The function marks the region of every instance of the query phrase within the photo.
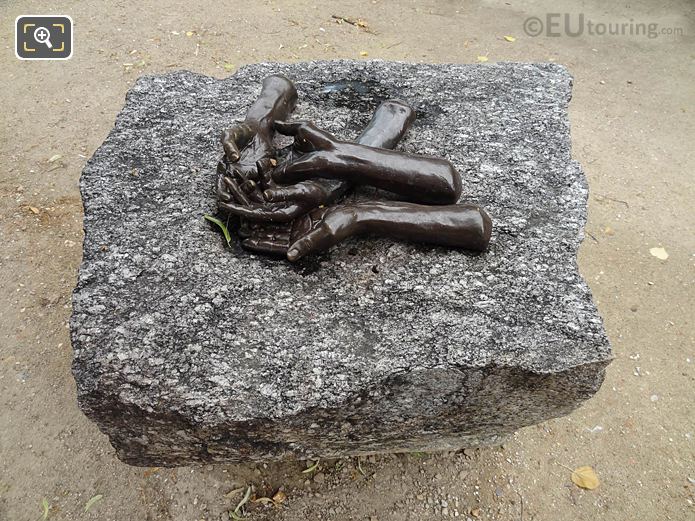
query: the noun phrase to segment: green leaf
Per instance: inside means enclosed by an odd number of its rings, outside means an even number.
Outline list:
[[[49,513],[50,510],[50,506],[46,498],[42,498],[42,510],[43,510],[41,518],[39,518],[43,521],[47,521]]]
[[[219,219],[210,215],[206,214],[203,217],[207,220],[217,225],[222,231],[227,242],[228,246],[230,246],[231,240],[231,236],[225,224]]]
[[[84,511],[87,512],[89,509],[103,498],[103,495],[99,494],[98,494],[89,499],[85,505]]]

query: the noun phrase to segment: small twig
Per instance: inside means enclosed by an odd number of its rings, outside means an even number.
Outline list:
[[[332,18],[338,20],[342,22],[345,22],[349,24],[358,27],[362,27],[359,25],[359,21],[351,18],[348,18],[336,15],[331,15]]]
[[[427,14],[433,16],[438,16],[448,18],[452,16],[450,14],[435,12],[431,10],[428,12],[423,14]]]
[[[618,199],[608,196],[600,194],[597,194],[597,197],[607,200],[624,204],[628,209],[629,207],[629,203],[623,200]]]
[[[331,17],[339,22],[344,22],[364,30],[366,32],[372,34],[376,34],[375,32],[371,31],[367,25],[363,20],[344,17],[336,15],[331,15]]]
[[[517,493],[520,499],[520,521],[523,521],[524,508],[524,504],[523,497],[520,492],[517,491]]]

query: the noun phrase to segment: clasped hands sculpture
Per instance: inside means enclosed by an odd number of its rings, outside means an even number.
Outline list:
[[[223,132],[222,141],[224,156],[218,165],[218,204],[221,211],[241,218],[239,230],[243,247],[252,251],[286,256],[291,262],[313,252],[325,250],[352,235],[368,234],[478,251],[486,250],[491,235],[491,220],[483,209],[475,205],[457,204],[462,188],[460,175],[448,160],[392,151],[416,117],[413,109],[399,100],[387,100],[380,105],[355,144],[339,140],[309,122],[285,122],[297,102],[297,92],[290,80],[280,75],[266,77],[259,97],[249,109],[245,121]],[[340,200],[351,188],[359,185],[368,185],[397,194],[408,201],[372,200],[349,202]],[[274,131],[295,138],[286,158],[279,160],[272,143]]]

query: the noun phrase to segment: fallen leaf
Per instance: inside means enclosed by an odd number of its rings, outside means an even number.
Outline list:
[[[366,57],[368,56],[368,52],[364,51],[361,51],[360,54],[361,57]]]
[[[239,493],[243,492],[244,490],[243,486],[242,488],[237,488],[230,491],[225,494],[226,499],[227,498],[230,498]]]
[[[506,35],[505,34],[504,38],[506,41],[511,42],[515,42],[516,40],[516,38],[512,36]]]
[[[149,468],[143,472],[143,477],[147,478],[156,473],[160,470],[160,467],[151,467],[153,468]]]
[[[478,61],[483,63],[488,61],[490,59],[486,56],[478,56],[477,59]]]
[[[301,473],[308,474],[314,471],[318,468],[319,462],[319,460],[317,460],[313,465],[309,466],[304,470]]]
[[[357,456],[357,468],[361,475],[365,477],[366,477],[366,474],[363,469],[361,465],[361,460],[359,456]]]
[[[62,155],[58,154],[56,154],[50,157],[47,161],[48,163],[52,163],[62,158]]]
[[[32,206],[28,206],[28,209],[34,214],[38,215],[40,212],[38,208]]]
[[[238,503],[234,510],[229,512],[230,518],[236,521],[240,521],[244,519],[240,513],[241,508],[250,500],[252,493],[252,488],[250,485],[247,489],[245,494],[241,501]]]
[[[224,70],[226,71],[230,71],[234,69],[235,68],[234,64],[230,63],[225,63],[224,66]]]
[[[227,242],[229,247],[231,243],[231,236],[228,230],[226,225],[219,219],[205,213],[204,218],[207,220],[217,225],[222,231]]]
[[[50,506],[46,498],[42,498],[42,515],[41,519],[42,521],[46,521],[48,518],[49,513],[50,509]]]
[[[665,260],[669,258],[669,255],[666,250],[662,247],[654,247],[649,250],[651,255],[661,260]]]
[[[279,490],[273,495],[272,499],[275,504],[279,504],[285,501],[287,497],[285,493],[281,490]]]
[[[599,485],[599,480],[592,467],[588,466],[577,467],[572,473],[571,478],[572,482],[579,487],[590,490],[596,489]]]
[[[103,495],[99,494],[98,494],[89,499],[85,505],[84,511],[87,512],[89,509],[103,498]]]

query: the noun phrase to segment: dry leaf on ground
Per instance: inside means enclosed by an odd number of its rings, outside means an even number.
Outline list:
[[[273,495],[272,499],[275,504],[279,504],[286,500],[287,495],[281,490],[279,490]]]
[[[308,474],[314,472],[318,468],[320,461],[321,460],[317,460],[316,462],[310,465],[309,466],[310,462],[307,462],[307,466],[308,465],[306,469],[301,472],[304,474]]]
[[[572,472],[571,477],[572,482],[579,487],[590,490],[596,489],[599,485],[599,480],[593,468],[589,466],[583,466],[577,468]]]
[[[225,494],[226,499],[227,498],[229,498],[233,497],[233,496],[245,491],[245,488],[241,487],[242,488],[238,488],[231,490]]]
[[[662,247],[654,247],[649,250],[651,255],[661,260],[665,260],[668,259],[669,255],[666,250]]]
[[[85,512],[89,511],[92,506],[93,506],[103,498],[103,495],[99,494],[94,496],[85,504],[84,512]]]
[[[160,467],[153,467],[146,469],[143,473],[143,477],[147,478],[156,473],[160,470]]]

